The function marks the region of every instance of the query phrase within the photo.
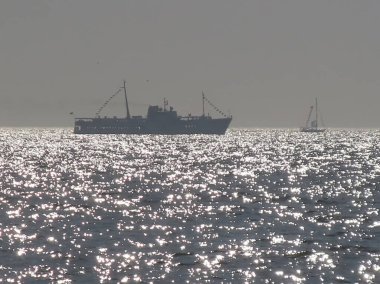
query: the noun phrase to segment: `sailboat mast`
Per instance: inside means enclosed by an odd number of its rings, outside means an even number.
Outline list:
[[[316,113],[316,128],[318,128],[318,105],[317,98],[315,99]]]
[[[203,114],[203,118],[205,115],[205,96],[203,91],[202,94],[202,99],[203,113],[202,111]]]
[[[130,119],[130,114],[128,102],[126,88],[126,82],[124,79],[124,84],[123,86],[125,98],[126,105],[127,119]]]
[[[313,110],[314,107],[312,106],[311,105],[307,120],[305,126],[305,128],[309,128],[308,127],[310,120]]]

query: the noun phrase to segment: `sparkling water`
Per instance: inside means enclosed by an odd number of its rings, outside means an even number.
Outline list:
[[[169,283],[375,283],[380,283],[380,132],[375,130],[330,130],[325,133],[301,133],[296,130],[230,130],[225,136],[195,135],[164,136],[146,135],[73,135],[71,129],[0,129],[0,282],[27,283]]]

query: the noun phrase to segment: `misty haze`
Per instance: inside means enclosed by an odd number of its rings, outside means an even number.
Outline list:
[[[380,1],[375,0],[12,0],[0,0],[0,283],[311,283],[380,283],[380,95]]]
[[[6,0],[0,2],[0,95],[0,125],[5,126],[73,126],[72,112],[78,116],[92,116],[123,80],[127,79],[132,111],[135,115],[146,115],[147,105],[161,104],[164,97],[181,113],[201,114],[201,92],[203,91],[224,110],[234,116],[232,127],[298,127],[303,125],[309,105],[318,97],[327,124],[331,127],[377,127],[380,120],[379,106],[380,40],[378,28],[380,3],[376,1],[337,0],[307,1],[294,0],[282,1],[229,1],[225,0],[191,1],[129,1],[115,0],[108,2],[97,0],[65,1],[43,0]],[[111,115],[123,115],[125,111],[112,104],[105,110]]]

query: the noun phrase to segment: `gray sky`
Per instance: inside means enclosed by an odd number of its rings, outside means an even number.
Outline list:
[[[217,106],[234,116],[233,127],[298,127],[304,123],[310,105],[318,95],[324,121],[330,127],[380,127],[380,1],[372,0],[153,0],[0,0],[0,126],[71,126],[74,122],[69,112],[74,112],[76,116],[93,116],[106,99],[113,94],[126,78],[132,114],[146,114],[147,104],[159,104],[165,96],[181,114],[200,114],[202,89]],[[122,97],[117,97],[103,114],[124,115]]]

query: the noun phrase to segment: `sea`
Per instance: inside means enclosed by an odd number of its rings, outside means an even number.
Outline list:
[[[74,135],[71,128],[1,128],[0,136],[0,283],[380,283],[380,130],[332,129],[322,133],[301,133],[295,129],[231,129],[224,135],[182,135],[174,136],[152,135]]]

